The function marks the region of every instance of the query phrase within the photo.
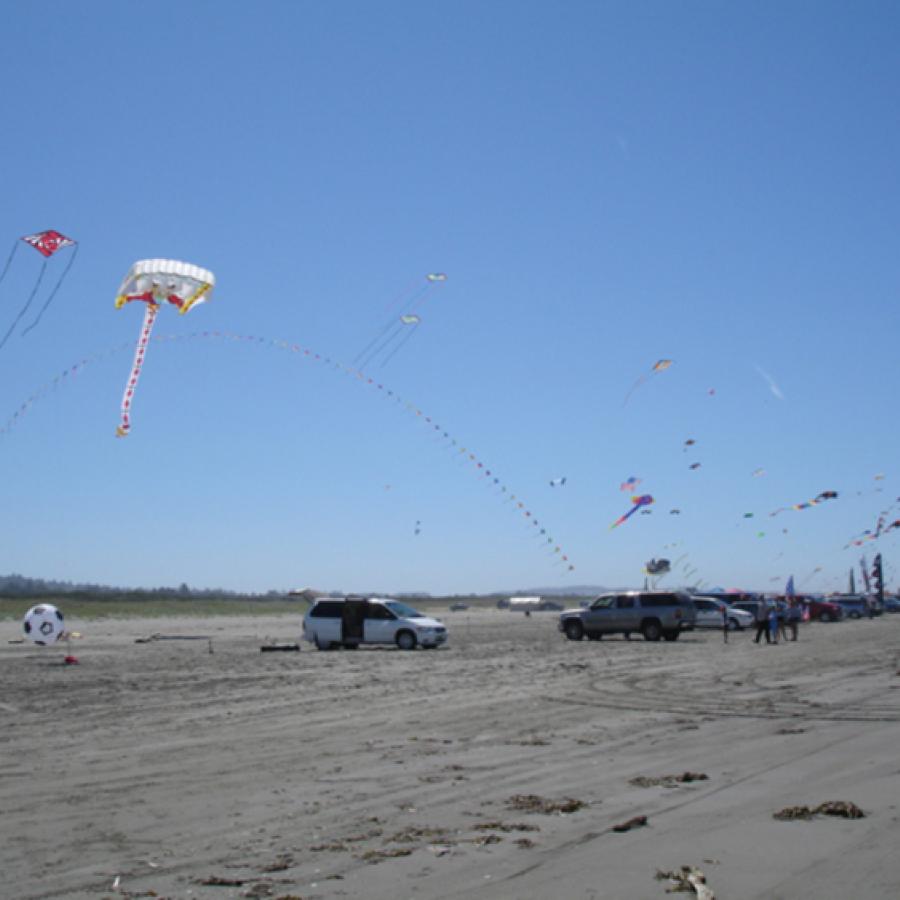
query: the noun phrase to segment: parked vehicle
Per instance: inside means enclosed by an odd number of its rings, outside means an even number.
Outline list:
[[[341,598],[326,597],[317,599],[307,613],[303,622],[303,637],[322,651],[342,646],[346,649],[355,649],[361,644],[396,644],[400,649],[411,650],[420,645],[426,649],[436,648],[447,641],[447,629],[439,620],[426,616],[405,604],[393,599],[353,597]]]
[[[892,597],[886,597],[884,600],[884,611],[887,613],[900,613],[900,599]]]
[[[657,591],[641,592],[634,591],[601,595],[585,609],[573,609],[564,611],[559,617],[559,629],[570,640],[580,640],[585,636],[593,640],[599,640],[606,634],[620,633],[628,636],[632,633],[641,633],[648,641],[658,641],[661,637],[668,641],[677,640],[683,630],[692,630],[695,624],[696,612],[690,596],[686,593]]]
[[[808,610],[810,621],[833,622],[841,621],[844,617],[844,610],[840,605],[828,600],[812,597],[802,597],[801,600],[805,609]]]
[[[830,597],[829,601],[836,604],[842,608],[846,617],[850,619],[860,619],[869,616],[869,607],[867,598],[859,595],[840,595]]]
[[[751,627],[755,621],[753,615],[745,610],[731,606],[722,600],[717,598],[693,596],[692,598],[696,613],[695,628],[723,628],[723,610],[727,618],[729,630],[741,630],[746,627]]]
[[[469,609],[469,605],[463,602],[457,602],[450,605],[450,611],[463,611]]]

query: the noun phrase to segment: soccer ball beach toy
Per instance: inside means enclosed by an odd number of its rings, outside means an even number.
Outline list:
[[[31,608],[24,617],[23,628],[26,637],[37,645],[45,646],[55,644],[64,633],[63,615],[55,606],[48,604],[42,604]]]

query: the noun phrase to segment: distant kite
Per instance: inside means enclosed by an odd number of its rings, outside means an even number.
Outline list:
[[[684,441],[684,447],[683,452],[686,452],[686,448],[692,446],[696,445],[696,439],[690,438]]]
[[[755,477],[760,477],[766,475],[766,470],[762,468],[758,468],[753,471],[752,476]]]
[[[21,240],[31,246],[44,257],[39,273],[31,291],[23,306],[13,321],[4,337],[0,341],[0,350],[4,346],[27,311],[37,294],[47,267],[49,259],[59,250],[71,246],[75,247],[55,286],[51,291],[34,321],[22,331],[23,336],[36,326],[55,297],[74,262],[78,249],[78,242],[54,230],[50,230],[24,236],[15,241],[0,277],[0,284],[5,279]]]
[[[674,361],[667,359],[659,359],[653,366],[650,372],[640,377],[628,392],[623,402],[623,407],[627,404],[632,394],[650,377],[669,368]]]
[[[352,363],[362,370],[381,356],[380,368],[384,367],[415,334],[421,323],[421,317],[414,312],[427,301],[431,293],[442,283],[446,281],[448,276],[443,273],[430,273],[425,276],[425,285],[418,277],[411,289],[407,289],[399,298],[389,305],[388,309],[393,311],[391,317],[354,359]],[[407,307],[398,317],[396,313],[398,307]]]
[[[414,535],[419,535],[421,532],[421,522],[420,520],[416,520],[414,532]]]
[[[767,372],[757,365],[755,367],[757,371],[766,381],[773,396],[780,400],[785,400],[782,391],[772,377]]]
[[[803,510],[820,504],[826,501],[838,498],[838,492],[834,491],[824,491],[811,500],[788,507],[781,507],[769,514],[773,517],[783,511],[794,510]]]
[[[681,510],[677,508],[674,508],[670,510],[670,515],[679,515],[681,514]]]
[[[609,529],[613,529],[625,522],[628,518],[643,507],[650,505],[654,502],[654,498],[650,495],[643,495],[639,496],[634,496],[630,499],[634,505],[631,509],[614,522]]]
[[[630,477],[620,485],[620,491],[630,492],[636,489],[637,485],[643,480],[634,476],[630,476]]]
[[[552,479],[549,483],[551,487],[562,486],[566,485],[567,478],[564,476],[558,478]]]
[[[692,470],[695,470],[701,467],[701,463],[700,462],[696,462],[692,464],[688,467]]]

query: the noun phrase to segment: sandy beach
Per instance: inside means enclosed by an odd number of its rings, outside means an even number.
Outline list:
[[[17,900],[112,897],[228,898],[663,898],[669,884],[656,873],[695,865],[719,898],[883,898],[900,895],[900,761],[900,616],[803,628],[798,643],[756,646],[746,631],[724,644],[719,632],[694,632],[675,643],[635,641],[568,642],[556,631],[556,615],[439,611],[450,629],[449,647],[434,652],[367,649],[351,652],[260,653],[265,640],[291,641],[299,637],[300,616],[68,621],[85,636],[76,645],[80,666],[62,666],[63,649],[8,643],[20,635],[15,621],[1,627],[0,895]],[[857,804],[866,818],[774,819],[780,809],[837,800]],[[134,642],[155,633],[212,639]],[[613,827],[643,815],[647,822],[620,833]],[[664,780],[688,772],[704,778]]]

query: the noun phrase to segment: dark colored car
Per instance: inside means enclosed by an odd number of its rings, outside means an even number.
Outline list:
[[[829,600],[843,609],[846,618],[853,619],[859,619],[868,617],[869,613],[869,605],[867,599],[862,596],[852,595],[833,596]]]

